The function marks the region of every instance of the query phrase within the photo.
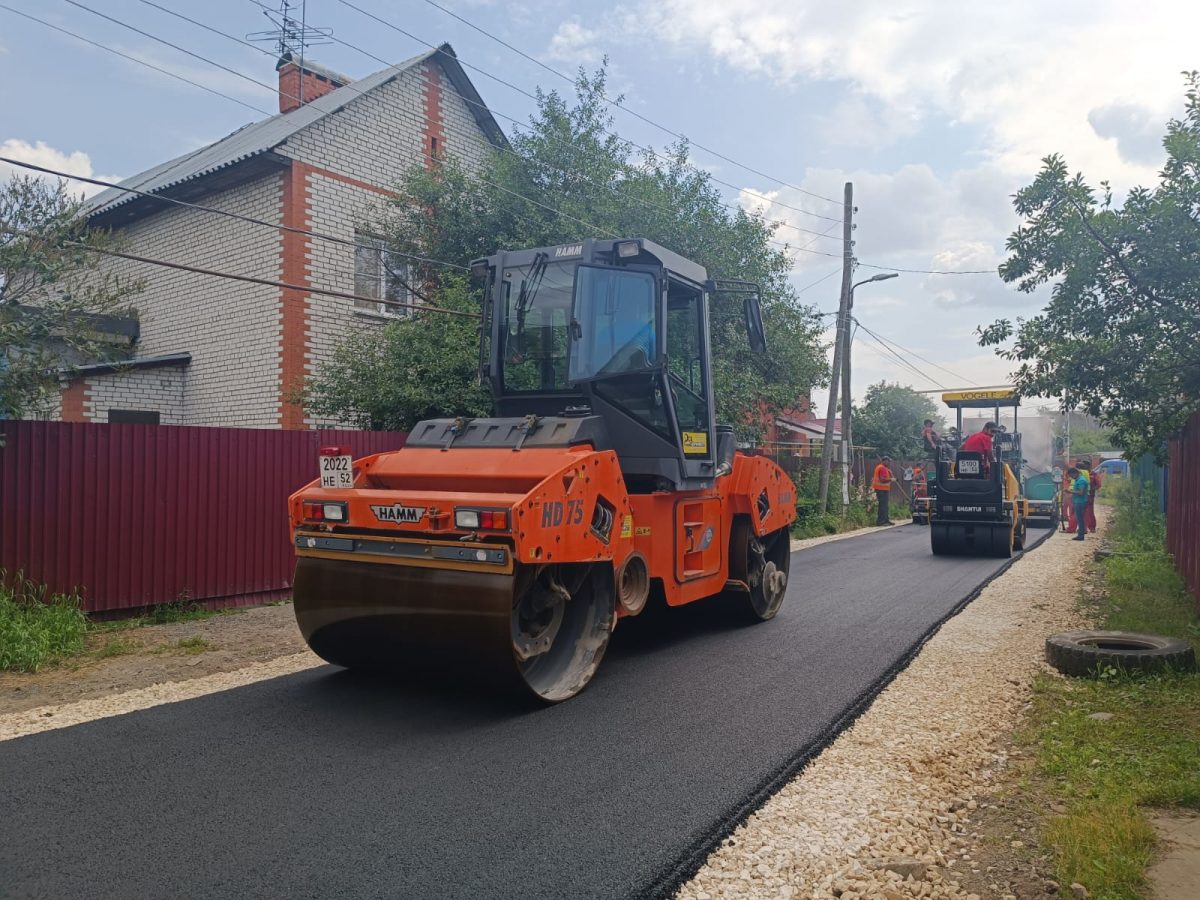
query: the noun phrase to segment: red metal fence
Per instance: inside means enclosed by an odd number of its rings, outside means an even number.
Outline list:
[[[1192,416],[1182,435],[1171,442],[1167,480],[1167,541],[1169,551],[1174,555],[1176,568],[1184,577],[1200,609],[1200,413]]]
[[[102,612],[130,609],[185,599],[209,605],[250,605],[288,596],[294,564],[287,526],[286,496],[316,477],[318,448],[328,445],[350,446],[354,457],[401,447],[407,435],[341,430],[306,431],[9,421],[0,423],[5,445],[0,451],[0,569],[23,574],[57,592],[79,588],[89,611]]]

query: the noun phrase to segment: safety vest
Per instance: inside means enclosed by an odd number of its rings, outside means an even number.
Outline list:
[[[876,466],[873,476],[872,489],[876,491],[886,491],[890,490],[891,484],[891,472],[882,462]]]

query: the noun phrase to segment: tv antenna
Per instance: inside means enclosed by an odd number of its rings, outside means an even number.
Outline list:
[[[246,39],[252,41],[273,43],[281,63],[296,59],[304,69],[305,52],[308,47],[332,43],[333,28],[306,25],[306,0],[279,0],[277,9],[260,0],[250,0],[253,4],[261,8],[263,14],[275,26],[272,30],[248,33]],[[304,79],[300,78],[300,102],[303,103],[303,91]],[[298,6],[299,18],[295,14]]]

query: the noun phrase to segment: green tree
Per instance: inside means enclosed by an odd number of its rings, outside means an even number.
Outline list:
[[[1000,320],[979,331],[981,345],[998,345],[998,355],[1021,364],[1013,375],[1018,391],[1025,396],[1061,396],[1063,408],[1079,408],[1112,427],[1116,442],[1132,454],[1148,451],[1161,453],[1164,444],[1200,407],[1200,277],[1200,72],[1187,73],[1185,117],[1169,122],[1164,143],[1167,159],[1156,188],[1134,188],[1120,207],[1104,181],[1098,194],[1077,174],[1072,178],[1062,157],[1049,156],[1034,182],[1017,193],[1013,205],[1025,221],[1006,242],[1010,256],[1000,267],[1000,277],[1027,292],[1052,283],[1051,301],[1042,313],[1028,320]]]
[[[922,437],[924,419],[932,419],[940,432],[945,425],[934,401],[906,386],[881,381],[868,387],[861,407],[855,407],[852,413],[853,438],[856,444],[876,448],[879,453],[885,453],[897,459],[921,458],[925,452]]]
[[[91,251],[114,248],[118,241],[108,232],[89,230],[80,215],[81,200],[67,192],[65,184],[18,176],[0,186],[0,415],[18,418],[47,413],[57,398],[61,371],[70,362],[99,360],[111,351],[95,327],[95,315],[132,315],[129,302],[141,289],[141,284],[100,270],[101,256]]]
[[[589,237],[647,237],[705,266],[711,277],[744,279],[763,284],[762,306],[770,350],[764,358],[750,354],[745,336],[740,298],[717,294],[711,309],[714,358],[713,372],[719,417],[751,431],[760,425],[760,408],[788,408],[828,376],[819,320],[812,309],[799,303],[789,277],[792,265],[786,251],[771,244],[775,228],[759,215],[727,208],[707,175],[689,167],[687,144],[676,145],[663,154],[635,155],[633,147],[610,133],[612,122],[604,102],[605,72],[580,74],[573,107],[555,92],[538,94],[538,110],[528,128],[512,136],[511,152],[493,152],[476,171],[449,159],[414,167],[402,180],[383,222],[373,225],[397,246],[461,265],[499,250],[563,244]],[[441,384],[443,401],[449,409],[464,410],[479,397],[474,390],[476,336],[462,352],[429,360],[429,375]],[[380,391],[373,408],[382,411],[396,393],[383,393],[387,375],[368,377],[352,348],[321,376],[324,381],[341,377],[339,365],[354,363],[344,377],[363,377]],[[386,330],[384,342],[403,340],[404,324]],[[324,410],[337,414],[334,391],[324,391]],[[398,358],[403,351],[398,345],[371,358]],[[426,283],[443,278],[433,267],[419,276]],[[354,416],[364,407],[362,400],[344,410]],[[433,300],[444,304],[443,289],[435,286]],[[392,416],[391,421],[407,421],[407,416]],[[388,418],[377,411],[371,421]]]
[[[411,317],[393,321],[380,328],[351,333],[338,347],[330,362],[320,367],[308,384],[307,405],[314,414],[344,419],[363,429],[406,431],[423,419],[458,415],[481,416],[490,411],[492,401],[478,380],[478,320],[433,312],[419,312]],[[463,276],[445,276],[436,295],[436,305],[447,309],[475,312],[479,308]]]

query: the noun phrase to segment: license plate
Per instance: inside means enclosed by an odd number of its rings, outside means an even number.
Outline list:
[[[978,460],[961,460],[958,464],[960,474],[968,474],[975,475],[979,474],[980,469]]]
[[[322,488],[333,489],[347,489],[353,487],[352,455],[343,455],[329,456],[323,455],[319,457],[320,480]]]

